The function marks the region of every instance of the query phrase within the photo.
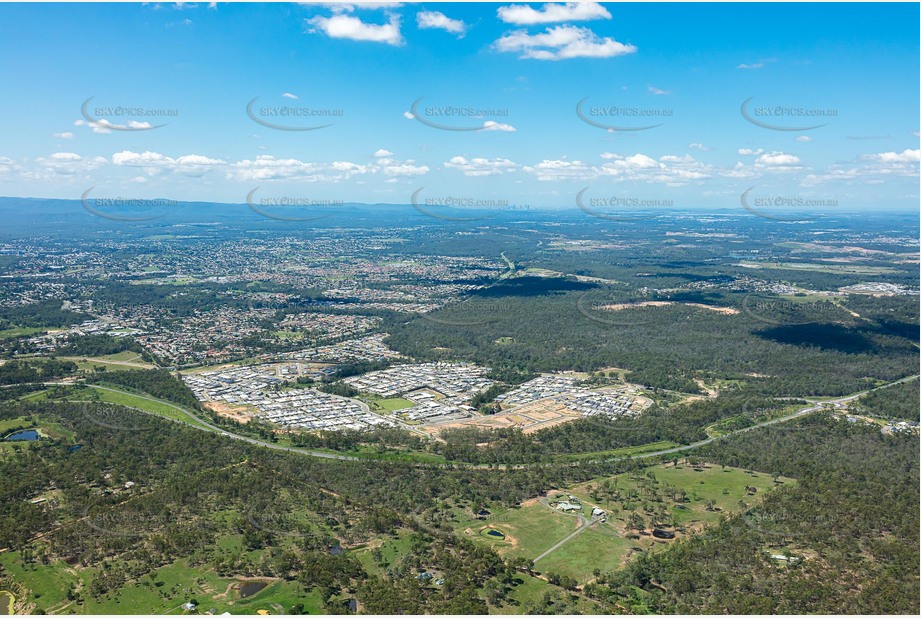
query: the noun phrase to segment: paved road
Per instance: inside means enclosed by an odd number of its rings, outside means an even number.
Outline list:
[[[564,465],[576,466],[604,462],[610,462],[627,459],[643,459],[690,450],[733,435],[796,419],[822,409],[823,405],[848,402],[858,398],[868,393],[886,388],[905,382],[918,379],[919,375],[913,375],[884,385],[835,399],[818,401],[807,399],[811,405],[789,415],[686,445],[654,451],[636,455],[616,457],[598,460],[585,460],[573,462]],[[186,424],[197,429],[216,432],[228,437],[266,448],[326,459],[349,461],[373,461],[375,460],[296,447],[289,447],[233,433],[204,421],[189,410],[170,402],[125,391],[97,385],[87,385],[93,388],[118,393],[128,394],[149,401],[165,405],[182,413],[194,421]],[[480,469],[521,469],[561,465],[560,463],[514,464],[502,464],[498,465],[453,463],[447,464],[431,464],[411,462],[411,466],[428,468],[437,467],[458,467]],[[156,413],[138,409],[142,412],[164,418]],[[49,382],[43,384],[49,386],[60,385],[59,383]]]

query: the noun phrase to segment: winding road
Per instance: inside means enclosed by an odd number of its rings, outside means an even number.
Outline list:
[[[820,410],[826,406],[850,402],[869,393],[920,378],[916,374],[870,389],[842,397],[826,400],[807,399],[811,405],[788,415],[689,444],[640,454],[593,460],[583,460],[562,464],[558,462],[552,462],[528,464],[466,464],[459,462],[436,464],[407,462],[414,467],[433,468],[458,467],[481,469],[520,469],[561,465],[575,466],[616,461],[628,459],[644,459],[691,450],[730,436],[797,419]],[[126,391],[98,385],[86,385],[95,389],[128,395],[170,407],[188,417],[190,422],[169,418],[147,410],[126,406],[141,412],[176,422],[205,431],[210,431],[257,446],[279,451],[284,451],[317,458],[345,461],[377,461],[372,458],[364,458],[296,447],[285,446],[233,433],[205,421],[187,409],[167,401]],[[61,385],[60,383],[48,382],[43,384],[47,386]]]

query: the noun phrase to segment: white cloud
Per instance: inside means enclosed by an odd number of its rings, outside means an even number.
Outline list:
[[[153,126],[148,122],[132,121],[125,125],[112,123],[105,119],[99,119],[93,122],[78,119],[74,122],[74,126],[84,126],[91,127],[94,133],[101,134],[108,134],[117,129],[132,129],[136,130],[143,129],[148,129]]]
[[[774,152],[762,154],[756,161],[756,163],[769,166],[788,166],[800,164],[800,159],[796,156],[791,154],[775,151]]]
[[[760,155],[765,151],[761,148],[754,149],[744,148],[738,148],[738,155]]]
[[[613,165],[616,167],[637,169],[654,168],[658,166],[657,162],[652,158],[646,155],[638,153],[638,154],[626,157],[616,154],[606,152],[599,155],[604,159],[614,161]]]
[[[184,155],[174,159],[160,153],[149,151],[138,153],[127,150],[113,154],[112,163],[119,166],[140,167],[147,173],[151,175],[163,172],[175,173],[190,176],[200,176],[212,170],[225,165],[225,161],[194,154]]]
[[[379,1],[360,1],[358,2],[343,3],[337,2],[322,3],[312,2],[301,2],[306,5],[321,6],[329,9],[335,13],[350,13],[357,9],[389,9],[403,7],[403,2]]]
[[[648,90],[651,94],[656,95],[666,95],[670,94],[670,91],[659,89],[651,85],[648,85]]]
[[[6,157],[0,156],[0,179],[8,179],[12,177],[14,173],[19,173],[23,170],[22,166],[12,159]]]
[[[518,130],[513,126],[508,124],[488,120],[483,122],[483,126],[479,131],[489,131],[510,132],[514,132]]]
[[[108,160],[103,157],[93,157],[85,158],[78,154],[70,152],[58,152],[45,157],[39,157],[35,159],[35,168],[24,172],[25,177],[32,180],[48,180],[59,176],[69,177],[78,174],[96,170],[108,164]]]
[[[640,153],[628,156],[607,152],[600,155],[607,162],[595,169],[599,175],[611,177],[619,181],[624,181],[628,180],[662,184],[670,186],[682,186],[694,181],[698,181],[711,177],[712,173],[710,166],[700,162],[689,155],[664,155],[657,160],[647,155]]]
[[[917,149],[904,149],[901,153],[893,152],[886,152],[882,153],[865,155],[865,159],[878,161],[882,163],[909,163],[921,161],[921,150]]]
[[[565,25],[548,28],[544,33],[531,35],[524,30],[514,31],[503,36],[494,43],[495,48],[503,52],[520,52],[520,58],[528,58],[542,60],[557,60],[583,57],[588,58],[605,58],[634,53],[637,48],[632,45],[626,45],[607,37],[602,38],[587,28]]]
[[[394,177],[412,177],[427,174],[430,170],[428,166],[424,165],[415,165],[414,161],[410,160],[404,162],[389,164],[380,168],[383,173],[387,176]]]
[[[777,58],[767,58],[754,63],[744,63],[737,65],[737,69],[748,70],[755,70],[763,68],[766,64],[776,62]]]
[[[514,162],[505,158],[488,159],[486,158],[476,158],[468,159],[462,156],[454,156],[448,161],[444,163],[444,167],[461,171],[465,176],[477,177],[499,175],[509,171],[514,171],[519,166]]]
[[[598,19],[611,19],[611,14],[597,2],[569,2],[562,4],[546,3],[539,10],[522,4],[498,7],[497,14],[500,20],[504,22],[519,25],[530,25],[560,22],[583,21]]]
[[[371,168],[363,165],[341,161],[325,164],[306,162],[295,159],[279,159],[271,155],[260,155],[254,160],[244,160],[236,162],[229,166],[226,175],[227,180],[248,181],[257,181],[289,180],[309,182],[337,182],[348,179],[354,176],[368,173]]]
[[[404,118],[411,120],[415,119],[415,115],[408,111],[404,111],[403,114]]]
[[[299,97],[297,95],[287,92],[286,92],[282,94],[282,97],[294,100],[297,100]]]
[[[389,157],[393,155],[394,153],[385,149],[378,149],[378,150],[374,152],[373,157],[378,158],[385,157]]]
[[[534,175],[539,182],[578,179],[587,179],[595,177],[596,173],[586,164],[577,160],[573,161],[563,160],[544,160],[533,166],[523,166],[523,170]]]
[[[850,182],[854,181],[860,184],[881,184],[896,178],[914,178],[916,183],[919,176],[921,159],[921,149],[907,149],[900,152],[887,152],[863,155],[860,159],[865,163],[856,162],[833,165],[822,173],[809,174],[802,181],[804,185],[815,185],[830,182]]]
[[[702,143],[691,143],[690,145],[689,143],[689,148],[698,149],[704,151],[708,151],[711,149]]]
[[[805,135],[801,135],[796,137],[796,141],[803,142],[810,142],[814,140],[809,136]]]
[[[61,139],[73,139],[75,135],[71,132],[55,132],[57,133],[52,133],[52,137],[53,137]]]
[[[306,21],[313,27],[312,32],[321,31],[331,38],[384,43],[391,45],[398,46],[403,44],[403,39],[400,32],[400,21],[398,15],[391,15],[387,24],[369,24],[352,15],[344,14],[338,14],[330,17],[316,16]]]
[[[440,29],[458,35],[458,38],[462,38],[466,31],[467,25],[461,20],[453,19],[448,17],[439,11],[422,11],[416,14],[417,24],[420,29]]]

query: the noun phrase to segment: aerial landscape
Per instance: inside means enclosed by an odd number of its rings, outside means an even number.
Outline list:
[[[921,592],[919,384],[921,230],[918,3],[186,3],[0,3],[0,47],[4,85],[0,167],[0,615],[152,615],[919,614]]]

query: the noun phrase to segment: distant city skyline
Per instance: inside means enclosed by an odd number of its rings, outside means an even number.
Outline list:
[[[423,3],[173,4],[0,4],[0,41],[6,97],[0,103],[0,196],[79,199],[90,189],[95,197],[166,198],[181,201],[244,203],[256,192],[265,200],[407,204],[415,200],[485,206],[526,205],[532,208],[735,208],[745,194],[757,208],[917,209],[919,200],[919,4],[696,4],[532,3],[459,4]]]

